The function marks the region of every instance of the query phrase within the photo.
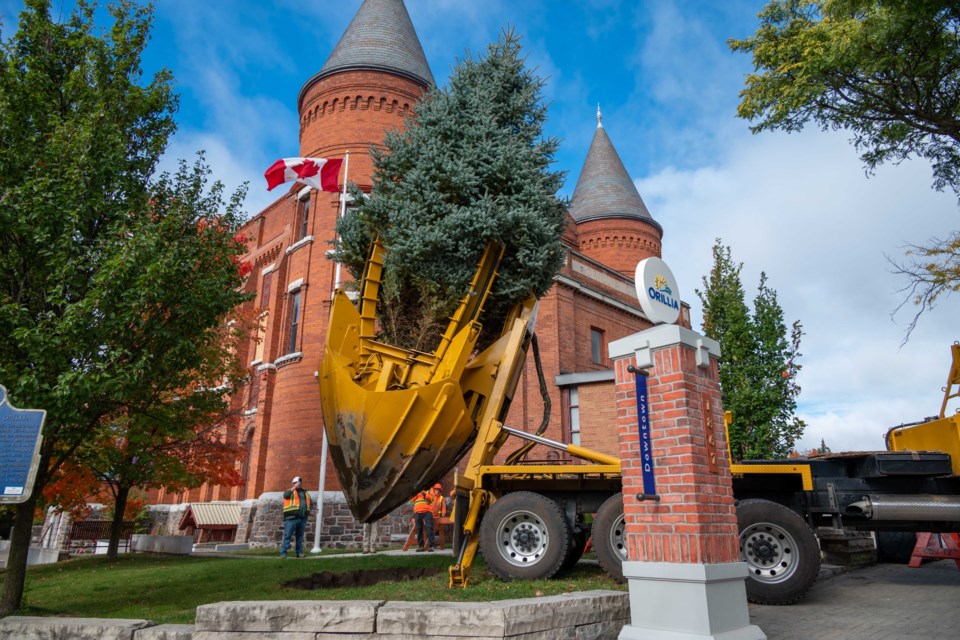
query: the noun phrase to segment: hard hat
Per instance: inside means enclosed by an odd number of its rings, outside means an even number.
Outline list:
[[[298,483],[302,483],[302,480],[300,476],[295,476],[292,481],[292,484]]]
[[[435,489],[441,489],[442,491],[442,486],[440,483],[436,483],[433,487]]]

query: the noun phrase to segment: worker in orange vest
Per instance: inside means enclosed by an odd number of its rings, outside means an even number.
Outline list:
[[[415,526],[418,544],[417,552],[432,552],[435,544],[433,515],[435,507],[435,497],[434,492],[424,489],[411,499],[414,505],[414,512]]]
[[[433,494],[434,500],[433,509],[434,527],[435,539],[439,537],[439,548],[443,548],[441,532],[441,526],[440,519],[446,517],[447,513],[446,505],[443,494],[442,484],[438,483],[433,486]]]
[[[291,488],[283,493],[283,525],[284,531],[280,554],[280,558],[286,558],[288,550],[291,545],[291,538],[295,538],[295,545],[296,557],[303,558],[303,539],[308,517],[311,507],[310,495],[302,487],[302,479],[298,475],[292,479]]]
[[[442,486],[440,483],[436,483],[433,488],[433,497],[434,501],[433,506],[433,518],[438,521],[442,517],[446,517],[447,511],[445,502],[442,493]]]

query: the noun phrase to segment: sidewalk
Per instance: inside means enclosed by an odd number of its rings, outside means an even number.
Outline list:
[[[960,636],[960,569],[951,559],[924,564],[920,569],[897,564],[880,564],[834,576],[816,583],[803,602],[789,606],[775,606],[749,605],[751,622],[757,625],[766,633],[768,640],[957,640]]]

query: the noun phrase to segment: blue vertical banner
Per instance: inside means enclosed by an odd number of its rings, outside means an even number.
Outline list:
[[[42,438],[41,433],[46,414],[45,410],[18,409],[8,402],[6,388],[0,385],[0,504],[17,503],[25,502],[30,496],[39,463],[39,455]]]
[[[650,429],[648,401],[647,374],[638,370],[635,374],[636,390],[636,399],[638,420],[640,455],[642,467],[642,476],[645,496],[654,496],[656,492],[654,473],[654,465],[652,453],[652,443]]]

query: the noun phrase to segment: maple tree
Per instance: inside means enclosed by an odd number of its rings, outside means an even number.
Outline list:
[[[43,498],[39,503],[36,510],[35,516],[41,516],[45,511],[47,506],[54,506],[60,511],[69,513],[74,520],[85,519],[89,511],[88,504],[92,498],[100,492],[101,487],[99,482],[90,468],[79,464],[73,461],[68,461],[61,466],[43,489]]]

